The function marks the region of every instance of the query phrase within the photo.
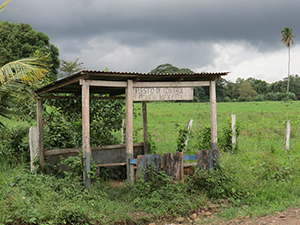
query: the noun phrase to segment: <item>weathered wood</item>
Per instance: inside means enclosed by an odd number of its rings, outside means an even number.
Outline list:
[[[144,154],[148,154],[148,149],[149,151],[148,146],[149,148],[148,143],[148,131],[147,114],[147,104],[144,100],[142,103],[142,107],[143,121],[143,136],[144,150]]]
[[[232,114],[231,117],[232,123],[231,121],[232,135],[232,149],[236,149],[237,141],[236,121],[236,114]]]
[[[38,98],[37,99],[37,119],[38,135],[38,139],[39,157],[39,161],[42,173],[43,171],[44,173],[44,152],[43,135],[43,126],[42,109],[42,99]]]
[[[40,91],[37,91],[37,95],[40,95],[44,93],[50,92],[54,90],[77,82],[81,79],[83,78],[81,77],[77,77],[79,78],[74,78],[70,80],[64,81],[63,83],[54,85],[52,86],[49,85],[44,88]]]
[[[136,179],[143,179],[144,181],[148,181],[153,172],[156,173],[158,173],[161,169],[161,155],[159,154],[153,154],[149,155],[139,155],[137,158],[137,166]]]
[[[179,87],[163,87],[165,88],[157,87],[140,87],[138,88],[133,88],[133,101],[166,101],[187,100],[193,100],[193,88]]]
[[[174,153],[168,153],[164,154],[163,159],[163,169],[165,173],[173,178],[173,179],[178,180],[182,180],[183,178],[183,152],[178,152],[175,156]]]
[[[34,163],[35,158],[38,156],[39,140],[38,127],[36,126],[31,126],[29,130],[29,138],[30,156],[30,160],[31,170],[32,172],[35,168]]]
[[[54,155],[65,154],[77,152],[79,152],[83,149],[81,148],[67,148],[65,149],[58,149],[46,150],[44,154],[46,156]],[[126,145],[124,144],[116,144],[118,145],[113,145],[101,146],[91,147],[91,151],[107,150],[122,149],[126,149]],[[133,144],[134,148],[144,147],[142,142],[139,143],[135,143]]]
[[[44,99],[59,99],[57,100],[64,99],[82,99],[82,97],[80,96],[55,96],[49,95],[47,96],[42,96],[39,98]],[[124,97],[105,97],[95,96],[91,96],[90,99],[93,100],[123,100],[126,98]]]
[[[286,126],[286,130],[285,134],[286,132],[285,141],[285,150],[289,151],[287,150],[289,150],[290,142],[290,137],[291,131],[290,120],[287,120]]]
[[[149,88],[156,88],[175,87],[193,87],[206,86],[210,86],[210,81],[169,81],[167,82],[135,82],[133,85],[134,88],[142,88],[140,87]]]
[[[89,175],[90,169],[91,152],[90,143],[90,110],[89,87],[88,83],[84,80],[81,80],[82,88],[82,139],[83,159],[83,165],[84,169],[83,174],[85,186],[86,190],[90,190],[91,186],[91,179]]]
[[[130,165],[129,160],[133,158],[133,81],[128,79],[127,83],[126,94],[126,152],[127,172],[127,180],[130,181],[134,181],[134,170],[132,165]]]
[[[97,164],[97,167],[103,167],[118,166],[123,166],[127,164],[126,162],[122,163],[113,163],[101,164]]]
[[[124,144],[125,142],[126,137],[125,128],[125,119],[122,119],[122,123],[121,134],[121,144]]]
[[[218,139],[217,138],[217,116],[216,99],[216,83],[215,81],[211,81],[210,84],[210,105],[211,123],[211,147],[213,150],[218,148],[217,143]]]
[[[209,150],[205,150],[197,151],[197,167],[201,169],[206,170],[213,169],[213,154],[212,150],[208,149]]]
[[[187,133],[185,142],[184,147],[184,151],[183,151],[184,153],[187,149],[189,138],[190,132],[192,127],[193,121],[193,119],[190,119],[187,126]]]
[[[157,87],[142,87],[138,88],[134,88],[133,91],[133,101],[166,101],[185,100],[193,100],[193,88],[191,87],[163,87],[165,88]]]
[[[88,82],[89,86],[107,87],[122,87],[126,88],[127,86],[127,82],[125,81],[112,81],[96,80],[89,80]]]

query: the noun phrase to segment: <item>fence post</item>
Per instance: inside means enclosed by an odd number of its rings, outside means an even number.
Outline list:
[[[234,150],[236,147],[237,142],[236,131],[236,114],[232,114],[231,117],[232,122],[231,120],[232,135],[232,149]]]
[[[29,138],[30,156],[30,163],[31,171],[33,171],[35,167],[34,164],[34,160],[38,154],[39,139],[38,128],[37,126],[31,126],[29,130]]]
[[[187,129],[187,133],[185,142],[184,147],[184,151],[183,151],[184,153],[187,149],[188,141],[189,141],[189,137],[193,122],[193,119],[190,119],[188,123]]]
[[[286,129],[285,145],[285,149],[288,151],[289,150],[290,140],[290,135],[291,131],[289,130],[291,129],[290,124],[290,120],[287,120]]]

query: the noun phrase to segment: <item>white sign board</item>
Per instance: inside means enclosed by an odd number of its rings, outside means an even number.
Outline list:
[[[186,100],[193,100],[193,88],[191,87],[137,87],[139,88],[135,87],[133,89],[133,101],[167,101]]]

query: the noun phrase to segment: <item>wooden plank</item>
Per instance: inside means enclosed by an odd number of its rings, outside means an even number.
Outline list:
[[[88,82],[89,86],[106,87],[121,87],[126,88],[127,86],[127,82],[125,81],[112,81],[96,80],[88,80]],[[80,80],[80,85],[82,85],[81,81]]]
[[[60,84],[54,85],[52,86],[48,85],[49,87],[44,89],[41,91],[37,92],[37,95],[42,95],[40,94],[46,93],[59,88],[69,85],[73,83],[77,82],[83,78],[81,77],[76,77],[78,78],[74,78],[70,80],[64,82]]]
[[[184,155],[183,158],[183,160],[196,160],[197,159],[197,155]]]
[[[47,96],[40,96],[41,99],[59,99],[57,100],[64,99],[77,99],[79,100],[83,98],[80,96],[55,96],[49,95]],[[90,97],[91,100],[123,100],[126,98],[124,97],[97,97],[93,96],[95,97]]]
[[[122,163],[115,163],[101,164],[97,164],[97,167],[102,167],[117,166],[122,166],[126,165],[126,162]]]
[[[197,151],[197,167],[204,170],[208,170],[213,168],[212,162],[213,162],[212,150],[208,149],[210,150],[205,150]]]
[[[83,149],[81,148],[68,148],[64,149],[58,149],[46,150],[44,153],[45,156],[56,155],[72,153],[79,152]],[[127,146],[124,144],[119,144],[117,145],[113,145],[101,146],[91,147],[91,151],[106,150],[112,150],[120,148],[124,148]],[[135,143],[133,144],[134,148],[139,147],[143,147],[143,143],[141,142],[139,143]]]
[[[146,101],[143,101],[142,104],[143,123],[143,138],[144,150],[144,154],[148,154],[148,131],[147,114],[147,105]]]
[[[130,181],[134,181],[134,170],[132,165],[130,165],[129,160],[133,158],[133,81],[128,79],[127,83],[126,94],[126,154],[127,170],[127,180]]]
[[[57,155],[61,155],[71,153],[77,153],[81,151],[83,149],[81,148],[69,148],[65,149],[58,149],[46,150],[44,154],[46,156]]]
[[[168,153],[164,154],[163,159],[163,169],[165,173],[173,178],[173,179],[178,180],[182,180],[183,178],[183,152],[178,152],[175,156],[174,153]]]
[[[39,156],[39,161],[42,173],[43,171],[44,173],[44,151],[43,134],[43,126],[42,109],[42,99],[38,98],[37,99],[37,120],[38,134],[38,138]]]
[[[89,191],[91,187],[91,179],[88,175],[90,171],[91,148],[90,145],[90,107],[89,102],[90,104],[89,95],[89,87],[88,83],[84,80],[81,80],[82,88],[82,139],[83,159],[83,164],[84,170],[83,172],[85,187]]]
[[[208,81],[173,81],[170,81],[166,82],[135,82],[133,85],[134,88],[154,88],[175,87],[193,87],[206,86],[210,86],[210,82]]]
[[[193,100],[193,88],[191,87],[139,87],[133,89],[133,101],[168,101],[187,100]]]
[[[143,179],[144,181],[148,181],[153,172],[156,173],[158,173],[161,169],[161,155],[159,154],[152,154],[148,155],[139,155],[137,158],[137,166],[136,179]],[[154,171],[149,171],[152,170]]]
[[[216,99],[216,83],[215,81],[211,81],[210,84],[210,108],[211,126],[211,147],[213,150],[218,148],[217,143],[218,139],[217,138],[217,116]]]

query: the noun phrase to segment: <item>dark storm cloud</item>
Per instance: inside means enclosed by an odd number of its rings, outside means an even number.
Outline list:
[[[300,30],[298,11],[300,3],[293,0],[284,1],[268,0],[257,1],[233,0],[225,0],[221,1],[213,0],[198,1],[194,0],[180,1],[143,1],[139,0],[115,1],[51,0],[37,0],[27,1],[15,0],[9,8],[20,8],[20,10],[0,15],[2,19],[17,22],[31,23],[34,28],[43,31],[55,39],[74,38],[84,39],[108,33],[116,33],[115,39],[130,45],[144,44],[155,39],[164,39],[180,41],[223,41],[246,40],[253,44],[270,47],[279,42],[281,29],[285,26],[291,27],[295,30]]]
[[[216,54],[212,45],[219,43],[246,43],[259,52],[271,52],[282,48],[280,31],[286,26],[293,28],[295,35],[300,31],[299,14],[300,2],[293,0],[189,0],[182,1],[166,0],[153,0],[149,1],[137,0],[88,0],[14,0],[7,9],[19,8],[19,10],[5,13],[0,15],[0,19],[15,22],[30,23],[34,29],[46,33],[50,38],[51,42],[59,47],[62,58],[70,60],[85,54],[83,60],[90,62],[89,67],[99,66],[103,62],[112,67],[117,67],[125,70],[132,67],[141,68],[146,72],[160,64],[168,62],[180,67],[186,67],[193,68],[213,65]],[[139,54],[140,58],[135,58],[136,64],[126,59],[135,54]],[[117,57],[117,53],[124,54],[119,62],[113,62]],[[148,63],[142,64],[142,59]]]

